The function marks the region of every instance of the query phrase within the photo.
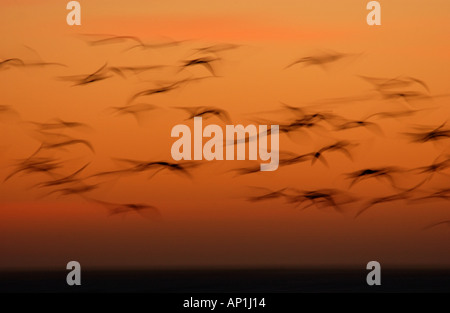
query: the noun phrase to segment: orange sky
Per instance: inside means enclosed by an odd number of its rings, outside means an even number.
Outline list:
[[[67,12],[64,1],[22,1],[0,2],[0,25],[2,36],[1,60],[13,57],[64,63],[67,67],[0,69],[1,104],[10,105],[21,115],[18,119],[0,119],[0,180],[12,172],[16,160],[28,157],[39,145],[29,121],[46,122],[54,118],[87,123],[92,128],[64,133],[90,140],[95,148],[95,154],[80,146],[50,153],[68,164],[57,174],[66,175],[90,161],[84,175],[115,169],[117,165],[111,157],[144,160],[170,160],[171,130],[177,123],[192,125],[184,113],[171,108],[178,106],[215,106],[228,110],[235,124],[250,124],[254,118],[282,119],[287,116],[255,112],[279,110],[281,102],[299,106],[331,99],[371,93],[371,86],[356,75],[387,77],[412,76],[425,80],[434,96],[447,93],[450,76],[449,1],[382,1],[382,27],[369,27],[366,23],[366,1],[268,1],[182,1],[82,1],[82,26],[69,27],[65,22]],[[438,107],[432,111],[404,120],[383,120],[383,137],[362,129],[299,136],[293,140],[284,135],[280,136],[280,150],[306,154],[338,139],[358,140],[354,162],[335,152],[327,157],[329,169],[319,162],[313,166],[306,163],[281,168],[277,171],[236,177],[231,170],[248,165],[243,161],[210,162],[195,170],[191,179],[165,171],[151,179],[145,174],[128,176],[105,182],[89,196],[106,201],[122,203],[139,202],[152,204],[161,210],[162,220],[149,220],[132,213],[125,216],[108,216],[105,208],[76,196],[46,196],[46,191],[32,186],[49,178],[43,174],[18,175],[0,185],[0,268],[63,268],[68,261],[75,260],[88,267],[279,266],[364,266],[370,259],[394,266],[446,266],[450,264],[449,229],[444,227],[423,231],[425,225],[450,218],[447,201],[409,203],[400,201],[376,206],[358,219],[353,217],[362,202],[349,205],[343,214],[311,207],[303,211],[281,200],[250,202],[245,198],[258,193],[251,186],[272,188],[294,187],[302,189],[335,188],[347,190],[349,184],[343,174],[365,167],[390,165],[411,168],[430,164],[445,147],[431,144],[411,144],[400,134],[416,124],[439,125],[449,116],[448,97],[438,97],[429,102],[416,104],[414,108]],[[234,43],[242,47],[222,53],[216,67],[218,78],[191,84],[171,93],[145,97],[141,101],[156,105],[145,123],[139,125],[131,116],[112,116],[107,108],[124,105],[133,93],[152,87],[155,81],[170,81],[190,75],[197,77],[209,75],[202,66],[178,73],[179,61],[192,57],[193,49],[217,43]],[[117,77],[89,85],[74,87],[55,78],[93,72],[106,62],[111,65],[169,65],[168,69],[124,79]],[[146,42],[156,43],[169,40],[187,40],[180,45],[162,49],[125,51],[129,42],[89,47],[81,34],[111,34],[137,36]],[[398,101],[374,101],[334,104],[319,107],[349,118],[360,118],[379,111],[405,109],[405,103]],[[327,49],[356,55],[324,70],[317,66],[282,69],[294,60]],[[394,192],[382,181],[368,180],[348,190],[353,195],[364,200]],[[439,176],[426,183],[424,190],[448,186],[448,177]],[[410,176],[401,183],[406,187],[418,182],[420,178]],[[220,120],[213,118],[203,122],[221,124]]]

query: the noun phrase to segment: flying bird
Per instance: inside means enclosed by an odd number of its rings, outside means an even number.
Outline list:
[[[420,182],[411,188],[405,189],[395,188],[401,190],[401,192],[394,194],[386,196],[378,197],[371,199],[363,208],[359,210],[355,216],[355,218],[359,217],[362,213],[366,212],[367,210],[375,205],[383,203],[404,200],[411,198],[413,192],[425,183],[425,180]]]
[[[396,185],[393,176],[394,174],[404,172],[404,170],[397,167],[383,167],[379,168],[368,168],[360,170],[347,174],[347,178],[352,180],[350,184],[350,188],[357,183],[363,180],[373,178],[379,179],[383,178],[389,181],[392,186],[396,188]]]
[[[384,89],[401,88],[409,87],[412,85],[418,85],[424,88],[428,92],[430,92],[428,85],[422,80],[412,77],[403,77],[401,76],[393,78],[383,78],[363,76],[358,76],[371,84],[376,87],[375,88],[380,90]]]
[[[407,102],[408,104],[410,101],[427,100],[432,99],[432,96],[427,93],[422,92],[418,91],[391,91],[379,90],[380,96],[381,94],[382,99],[387,100],[403,100]]]
[[[118,203],[113,203],[90,198],[87,199],[91,201],[99,204],[107,208],[109,212],[109,215],[125,214],[130,212],[134,212],[144,217],[147,217],[142,213],[145,211],[149,211],[154,214],[155,217],[161,217],[160,210],[156,207],[151,205],[140,203],[128,203],[124,204]]]
[[[67,187],[54,190],[48,193],[47,196],[52,195],[50,194],[58,193],[61,195],[65,196],[76,195],[80,196],[84,198],[87,197],[83,194],[96,190],[100,184],[90,185],[82,183],[77,183],[70,187]]]
[[[14,176],[18,174],[23,172],[28,173],[44,173],[48,174],[52,172],[52,171],[61,167],[61,163],[55,159],[49,158],[36,158],[32,158],[24,159],[17,164],[17,168],[7,176],[4,180],[5,182]]]
[[[92,145],[89,141],[82,139],[71,139],[69,140],[65,140],[60,142],[54,143],[49,143],[43,142],[39,148],[39,150],[46,149],[56,149],[68,146],[76,145],[80,144],[85,146],[94,153],[95,151]]]
[[[443,221],[442,221],[435,223],[429,225],[423,228],[425,230],[426,230],[440,226],[445,226],[450,227],[450,220],[445,220]]]
[[[0,70],[3,69],[7,69],[11,67],[21,68],[32,67],[38,67],[55,66],[68,67],[64,64],[52,62],[45,62],[41,61],[35,62],[27,62],[21,59],[17,58],[11,58],[0,61]]]
[[[231,119],[227,111],[224,110],[220,108],[207,106],[199,106],[195,107],[174,107],[174,108],[186,111],[189,115],[188,119],[192,119],[195,117],[204,117],[206,120],[210,117],[215,116],[217,117],[226,123],[231,124]]]
[[[43,122],[28,122],[38,127],[41,131],[45,131],[61,129],[78,128],[90,128],[90,126],[84,123],[78,122],[67,121],[57,118],[56,118],[51,121],[42,123]]]
[[[142,50],[157,49],[166,48],[175,46],[179,46],[180,44],[185,42],[189,40],[170,40],[165,42],[151,43],[144,43],[142,42],[134,45],[124,50],[125,51],[133,50],[134,49],[138,48]]]
[[[185,69],[192,66],[199,65],[204,67],[214,76],[216,75],[211,63],[221,59],[217,58],[205,57],[200,57],[194,59],[183,61],[182,63],[181,69]]]
[[[0,105],[0,122],[2,119],[9,120],[18,120],[20,119],[20,115],[12,106],[8,105]]]
[[[151,178],[161,171],[167,170],[182,174],[187,177],[191,178],[191,174],[189,173],[188,169],[193,168],[199,166],[199,162],[191,162],[175,163],[164,161],[141,161],[129,159],[116,158],[115,160],[119,162],[127,164],[130,166],[123,169],[102,172],[91,175],[90,177],[95,177],[116,175],[129,174],[140,173],[152,170],[157,170],[148,178]]]
[[[107,73],[109,72],[107,66],[106,62],[105,64],[92,73],[88,74],[75,75],[71,76],[67,76],[59,77],[60,80],[70,81],[74,83],[73,87],[74,86],[79,86],[91,84],[100,81],[113,77],[113,75]]]
[[[341,53],[333,51],[328,51],[330,52],[325,52],[323,53],[305,57],[299,59],[291,63],[287,66],[284,68],[286,69],[298,64],[304,64],[305,67],[314,65],[316,66],[320,66],[325,69],[326,65],[337,61],[350,56],[350,54]]]
[[[280,166],[289,165],[311,160],[312,166],[317,160],[321,161],[324,165],[329,166],[324,156],[324,152],[334,152],[336,151],[341,152],[345,155],[351,160],[353,160],[352,156],[349,149],[357,145],[345,140],[341,140],[329,145],[325,146],[320,149],[316,151],[300,155],[293,156],[284,158],[280,158],[279,162]]]
[[[445,160],[439,161],[437,161],[443,157],[441,155],[434,160],[432,164],[424,166],[419,167],[411,170],[414,171],[418,171],[420,175],[421,174],[428,174],[428,176],[427,180],[429,180],[433,177],[435,173],[440,173],[445,170],[449,168],[450,168],[450,159],[449,155]]]
[[[293,189],[296,194],[287,196],[287,198],[290,203],[295,203],[297,207],[303,205],[306,201],[307,205],[303,206],[302,210],[306,209],[312,206],[316,206],[317,208],[326,207],[331,207],[338,212],[342,212],[341,205],[349,202],[353,201],[353,199],[345,195],[340,191],[336,189],[331,189],[305,190],[299,190]]]
[[[252,187],[255,188],[260,189],[265,191],[265,193],[261,195],[257,196],[253,196],[248,198],[248,201],[256,202],[266,200],[273,199],[282,198],[286,196],[285,192],[286,188],[278,189],[280,190],[273,191],[267,188],[256,187]]]
[[[87,163],[79,169],[69,175],[68,175],[64,177],[40,183],[36,186],[45,187],[49,187],[73,183],[77,183],[81,182],[81,179],[77,178],[78,175],[87,168],[90,164],[91,163]]]
[[[376,123],[365,120],[348,120],[336,125],[335,126],[335,130],[340,131],[350,129],[358,128],[362,127],[367,129],[378,134],[383,134],[382,130],[379,125],[376,124]]]
[[[134,42],[139,44],[143,44],[142,40],[137,37],[133,36],[121,35],[96,34],[84,34],[83,37],[88,38],[96,37],[96,39],[85,39],[85,40],[88,44],[93,46],[104,45],[114,44],[128,42]]]
[[[205,76],[207,77],[202,77],[188,78],[170,83],[154,88],[144,90],[135,94],[128,100],[128,104],[132,102],[138,98],[145,96],[148,96],[156,94],[166,93],[174,90],[181,87],[182,85],[187,84],[194,81],[197,81],[209,78],[215,77],[217,76]]]
[[[137,104],[132,104],[123,106],[115,107],[111,107],[110,109],[118,115],[130,115],[134,117],[139,124],[142,124],[144,117],[145,114],[158,108],[158,106],[152,104],[144,103],[135,103]]]
[[[431,130],[424,131],[420,131],[415,133],[403,133],[406,135],[410,137],[412,141],[412,142],[419,143],[423,143],[432,141],[436,141],[450,138],[450,129],[443,129],[447,122],[444,122],[444,123],[437,127]]]
[[[8,59],[7,59],[0,61],[0,69],[9,67],[10,66],[12,67],[25,66],[25,65],[24,61],[18,58],[10,58]]]
[[[233,172],[235,172],[239,175],[246,175],[250,174],[257,173],[261,172],[261,168],[260,164],[255,164],[255,165],[247,167],[234,169],[230,170]]]
[[[367,119],[374,117],[383,118],[396,118],[407,117],[412,116],[423,110],[415,110],[407,109],[409,110],[397,111],[393,111],[377,112],[368,116]]]
[[[383,203],[396,201],[403,200],[407,199],[409,197],[408,192],[402,192],[400,193],[399,193],[387,196],[379,197],[373,199],[368,202],[363,208],[359,210],[355,216],[355,218],[359,217],[360,215],[375,205]]]
[[[428,195],[418,198],[414,199],[414,201],[425,200],[435,199],[444,200],[450,200],[450,188],[442,188]]]
[[[240,47],[240,45],[233,44],[229,44],[225,43],[226,44],[217,44],[203,47],[194,49],[196,52],[207,53],[211,53],[215,54],[219,52],[227,51],[228,50],[232,50],[236,49]]]

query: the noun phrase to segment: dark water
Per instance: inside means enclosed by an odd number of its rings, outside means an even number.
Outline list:
[[[17,292],[86,292],[90,293],[105,292],[113,292],[124,293],[133,292],[156,293],[287,293],[320,292],[450,292],[450,270],[382,270],[381,286],[368,286],[366,282],[367,271],[363,269],[359,270],[339,269],[282,269],[234,270],[170,270],[110,271],[83,271],[81,277],[82,286],[67,286],[66,281],[67,272],[0,272],[0,293]]]

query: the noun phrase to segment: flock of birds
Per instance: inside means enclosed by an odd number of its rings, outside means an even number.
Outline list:
[[[22,174],[45,174],[46,179],[35,184],[34,188],[40,188],[47,191],[46,196],[54,194],[65,196],[77,195],[107,208],[111,214],[151,211],[156,216],[160,216],[159,208],[143,203],[112,203],[90,196],[105,180],[144,173],[148,173],[152,177],[162,171],[169,171],[191,177],[194,169],[205,164],[200,161],[187,161],[114,159],[120,166],[109,171],[96,172],[88,175],[83,173],[92,164],[88,162],[69,174],[61,175],[65,168],[65,163],[52,153],[76,146],[82,146],[93,154],[97,150],[89,140],[65,134],[65,130],[90,129],[90,125],[75,121],[67,121],[57,118],[47,122],[23,121],[15,108],[10,105],[0,105],[0,124],[5,118],[32,125],[34,139],[39,140],[39,146],[31,155],[17,161],[10,173],[3,180],[4,184]],[[350,129],[365,129],[379,135],[383,134],[382,122],[387,119],[406,119],[431,108],[416,108],[410,104],[418,101],[425,102],[448,95],[432,95],[428,86],[424,81],[413,77],[403,76],[387,78],[359,76],[373,87],[372,92],[361,96],[333,99],[332,103],[336,105],[352,102],[396,100],[405,103],[403,110],[397,110],[377,112],[356,120],[344,117],[330,111],[321,110],[314,106],[297,107],[282,103],[278,110],[287,118],[280,121],[258,119],[260,123],[269,125],[278,124],[280,133],[289,136],[297,132],[320,130],[337,133]],[[121,106],[109,107],[110,113],[120,116],[132,116],[139,122],[142,114],[155,110],[158,106],[141,101],[157,94],[166,94],[198,81],[218,78],[216,64],[223,61],[222,52],[239,49],[239,45],[226,43],[204,46],[192,49],[190,58],[181,61],[175,65],[114,66],[106,63],[91,73],[57,77],[63,82],[68,82],[79,89],[116,77],[124,79],[147,72],[170,68],[177,74],[194,67],[202,67],[206,76],[190,76],[168,82],[154,82],[153,86],[130,95],[127,101]],[[447,172],[450,168],[450,154],[443,150],[432,163],[415,168],[404,168],[393,166],[363,168],[344,174],[350,188],[367,180],[378,180],[389,185],[394,193],[365,200],[355,215],[357,217],[379,204],[399,201],[450,200],[450,188],[444,187],[430,191],[424,187],[436,175],[450,176]],[[303,209],[314,207],[321,209],[327,207],[342,213],[344,206],[362,200],[350,194],[349,190],[327,189],[306,190],[290,187],[274,190],[260,187],[258,195],[249,197],[249,201],[257,202],[273,199],[282,199]],[[339,152],[352,161],[354,157],[352,151],[359,143],[338,138],[334,143],[326,145],[317,150],[302,154],[280,150],[279,168],[305,163],[315,166],[316,162],[329,166],[327,159],[330,154]],[[147,50],[182,46],[185,41],[172,41],[160,43],[147,43],[133,36],[85,35],[85,40],[91,46],[120,44],[126,46],[127,51],[135,49]],[[412,144],[443,143],[450,138],[450,128],[445,121],[432,127],[418,126],[403,134]],[[355,55],[330,51],[297,59],[279,71],[287,71],[297,67],[319,66],[323,68],[344,58],[351,58]],[[210,106],[172,107],[171,109],[185,111],[187,120],[199,116],[205,119],[216,117],[227,124],[231,123],[231,116],[224,108]],[[0,61],[0,76],[17,68],[40,67],[67,67],[60,63],[28,61],[20,58],[8,58]],[[233,169],[237,175],[263,175],[258,165]],[[397,178],[406,173],[419,177],[419,182],[411,186],[400,186]],[[450,220],[444,220],[425,227],[427,228],[445,225],[450,226]],[[246,138],[247,143],[252,138]]]

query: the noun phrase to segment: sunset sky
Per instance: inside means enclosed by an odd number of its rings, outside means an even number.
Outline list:
[[[366,0],[280,0],[223,0],[81,1],[82,26],[67,26],[66,1],[2,0],[0,4],[1,60],[18,57],[26,62],[56,62],[66,66],[25,67],[0,67],[0,105],[11,107],[14,112],[0,112],[0,269],[62,269],[73,259],[90,268],[118,268],[340,266],[364,267],[371,259],[390,266],[446,267],[450,266],[450,227],[440,226],[424,230],[427,225],[450,219],[449,202],[444,200],[396,201],[376,205],[356,219],[355,214],[371,199],[397,193],[385,180],[367,179],[350,188],[346,173],[369,167],[395,166],[408,169],[429,165],[440,155],[450,155],[449,140],[412,144],[404,134],[419,126],[437,127],[449,119],[450,45],[450,2],[446,0],[381,1],[382,26],[367,26]],[[362,119],[377,112],[419,110],[415,115],[406,118],[374,120],[383,131],[378,133],[362,128],[337,131],[328,128],[280,135],[280,151],[305,154],[342,139],[359,144],[352,151],[353,161],[337,151],[326,155],[327,164],[306,162],[279,168],[275,171],[240,176],[233,170],[255,164],[249,161],[211,161],[192,169],[192,178],[165,170],[150,178],[151,172],[100,179],[88,176],[124,167],[113,158],[172,162],[170,149],[175,139],[169,135],[176,124],[194,125],[185,112],[174,107],[212,106],[227,110],[234,124],[254,124],[258,121],[284,121],[292,117],[283,108],[281,103],[335,114],[350,119]],[[92,142],[94,153],[81,144],[47,151],[42,156],[60,160],[63,166],[55,171],[56,177],[63,177],[90,163],[80,176],[99,187],[86,195],[59,195],[37,185],[55,177],[40,173],[20,173],[3,182],[17,167],[17,162],[27,158],[39,148],[41,138],[32,122],[49,123],[56,118],[90,125],[84,128],[56,130],[63,134]],[[156,105],[139,124],[131,115],[114,115],[110,107],[125,106],[132,95],[143,90],[189,77],[211,76],[205,67],[197,66],[180,70],[182,62],[199,56],[195,49],[217,44],[235,44],[236,48],[218,53],[214,66],[217,77],[187,84],[171,92],[142,97],[137,102]],[[343,212],[312,206],[304,210],[282,199],[251,202],[248,197],[262,195],[256,186],[270,189],[295,188],[303,190],[340,189],[359,201],[343,205]],[[385,78],[414,77],[427,83],[430,97],[424,100],[408,102],[403,99],[386,100],[375,96],[363,101],[347,100],[378,93],[359,75]],[[92,73],[105,64],[112,66],[163,65],[167,67],[124,78],[118,76],[77,87],[60,77]],[[104,205],[88,200],[84,196],[111,203],[146,203],[158,208],[161,218],[130,213],[110,216]],[[348,56],[326,67],[297,65],[284,69],[295,60],[327,51],[344,53]],[[131,48],[135,42],[129,40],[99,45],[87,43],[106,35],[135,36],[149,45],[180,41],[178,45],[149,49]],[[449,169],[421,184],[418,197],[449,187]],[[398,181],[405,190],[416,185],[425,177],[408,170]],[[202,122],[224,125],[223,121],[213,117]]]

